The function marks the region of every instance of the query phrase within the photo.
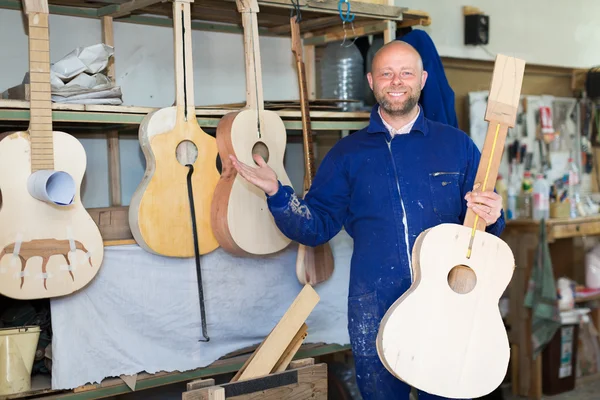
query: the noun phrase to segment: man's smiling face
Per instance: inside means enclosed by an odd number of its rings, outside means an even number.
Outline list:
[[[421,91],[424,86],[428,74],[423,70],[421,58],[413,47],[405,43],[397,41],[384,46],[374,57],[372,65],[372,71],[368,76],[369,84],[377,101],[385,112],[392,116],[401,116],[410,113],[418,102]]]

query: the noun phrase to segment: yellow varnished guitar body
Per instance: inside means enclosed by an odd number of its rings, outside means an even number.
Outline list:
[[[147,115],[139,127],[139,141],[146,160],[146,169],[143,179],[133,195],[129,209],[129,225],[136,242],[147,251],[168,257],[192,257],[195,253],[192,221],[187,179],[190,172],[189,165],[193,166],[191,179],[200,254],[206,254],[216,249],[218,244],[211,227],[211,203],[219,175],[216,164],[218,152],[215,139],[204,132],[197,122],[194,104],[190,10],[188,1],[174,1],[173,6],[177,106],[160,109]]]

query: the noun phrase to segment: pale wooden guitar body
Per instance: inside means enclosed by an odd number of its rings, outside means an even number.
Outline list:
[[[414,275],[414,282],[410,289],[391,306],[382,320],[377,341],[378,354],[387,369],[397,377],[413,386],[432,394],[452,398],[474,398],[484,396],[501,384],[506,374],[510,352],[508,339],[499,310],[499,299],[511,280],[514,269],[514,256],[509,246],[496,236],[485,232],[476,232],[471,259],[467,259],[466,254],[471,235],[471,228],[455,224],[442,224],[424,232],[418,237],[414,247],[412,260]],[[476,275],[476,285],[469,293],[455,292],[448,283],[448,277],[454,266],[468,266]]]
[[[424,231],[418,236],[412,251],[413,284],[387,311],[381,322],[376,342],[378,354],[384,365],[392,374],[410,385],[428,393],[449,398],[478,398],[489,394],[499,386],[506,376],[510,355],[508,336],[499,309],[499,300],[511,280],[515,266],[513,253],[508,245],[498,237],[486,231],[487,224],[497,220],[497,211],[490,205],[480,204],[482,211],[495,218],[487,221],[469,207],[462,225],[445,223]],[[485,118],[489,124],[473,187],[474,191],[490,192],[494,189],[508,128],[515,124],[525,64],[523,60],[497,54]]]
[[[258,113],[255,108],[227,114],[221,119],[217,127],[217,144],[222,164],[221,178],[216,188],[212,206],[212,224],[213,230],[221,246],[230,253],[241,255],[257,254],[262,255],[274,253],[283,249],[291,242],[278,228],[268,208],[265,193],[254,185],[238,175],[229,158],[229,154],[234,154],[241,162],[251,166],[256,165],[252,157],[254,146],[261,141],[268,151],[268,158],[263,152],[258,151],[272,168],[283,185],[292,185],[284,167],[284,155],[287,139],[283,122],[275,112],[263,110]],[[261,138],[257,136],[255,128],[258,124],[257,115],[261,118]]]
[[[199,234],[199,250],[202,255],[217,249],[218,244],[211,228],[210,209],[214,189],[219,179],[219,173],[216,167],[217,148],[215,139],[203,132],[194,117],[185,121],[180,121],[177,117],[177,106],[158,110],[147,115],[141,123],[139,131],[139,142],[146,159],[146,172],[138,188],[132,198],[129,211],[130,228],[137,243],[147,251],[157,254],[174,257],[194,257],[194,246],[190,206],[188,196],[187,175],[190,170],[177,159],[177,145],[184,141],[191,141],[197,149],[197,156],[180,154],[183,158],[194,159],[192,181],[196,220]]]
[[[56,297],[70,294],[84,287],[96,276],[103,261],[103,241],[98,227],[82,204],[80,198],[80,187],[86,168],[86,154],[82,145],[76,138],[60,131],[53,131],[54,170],[68,172],[76,182],[76,193],[72,205],[60,206],[41,201],[31,196],[26,185],[31,174],[31,142],[28,130],[10,134],[0,141],[0,189],[2,196],[0,207],[0,294],[17,299],[34,299]]]

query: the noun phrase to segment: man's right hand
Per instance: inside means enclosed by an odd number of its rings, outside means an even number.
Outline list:
[[[276,174],[268,165],[260,155],[254,153],[253,158],[258,165],[258,167],[251,167],[239,161],[234,155],[230,154],[229,156],[234,167],[241,176],[249,182],[253,184],[265,192],[267,195],[272,196],[278,191],[279,185]]]

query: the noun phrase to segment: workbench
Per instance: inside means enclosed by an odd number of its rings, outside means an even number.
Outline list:
[[[501,238],[509,244],[514,254],[516,266],[513,277],[508,289],[510,300],[508,319],[511,354],[512,390],[513,394],[538,400],[542,399],[542,358],[541,354],[534,360],[532,356],[531,333],[531,311],[523,305],[535,259],[535,253],[539,243],[540,222],[528,219],[508,221]],[[600,215],[575,218],[552,218],[546,221],[546,240],[549,245],[555,279],[564,276],[572,279],[581,284],[585,283],[585,277],[583,253],[573,239],[588,236],[600,235]]]

